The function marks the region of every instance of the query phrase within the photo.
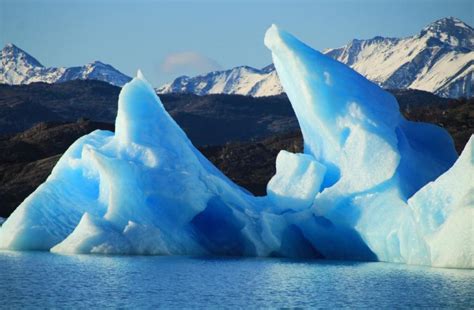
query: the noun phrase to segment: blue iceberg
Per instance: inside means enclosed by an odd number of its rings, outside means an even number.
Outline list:
[[[268,256],[366,260],[467,268],[473,268],[474,153],[472,136],[459,160],[448,132],[434,125],[410,122],[403,118],[394,97],[346,66],[312,49],[289,34],[272,26],[265,35],[265,44],[271,50],[275,66],[298,118],[304,139],[304,155],[281,151],[277,158],[277,172],[267,185],[267,197],[255,197],[231,181],[215,167],[195,148],[182,130],[167,113],[153,89],[141,74],[124,86],[119,97],[116,132],[96,131],[77,140],[61,158],[46,181],[19,206],[0,229],[0,248],[19,250],[47,250],[60,253]]]

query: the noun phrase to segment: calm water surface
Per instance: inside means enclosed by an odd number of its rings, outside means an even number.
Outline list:
[[[183,257],[173,257],[58,255],[42,252],[0,252],[0,308],[105,308],[218,308],[300,307],[313,308],[373,308],[430,307],[463,309],[474,308],[474,270],[441,269],[382,263],[339,262],[329,261],[299,261],[279,259],[250,259]]]

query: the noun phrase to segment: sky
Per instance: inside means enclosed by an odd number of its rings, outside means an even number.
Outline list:
[[[454,16],[473,26],[474,22],[474,0],[299,0],[240,0],[206,0],[202,1],[180,0],[135,0],[81,0],[0,0],[0,46],[13,43],[31,54],[45,66],[78,66],[98,60],[110,64],[127,75],[133,76],[139,68],[154,86],[159,86],[181,75],[194,75],[241,65],[247,65],[260,68],[271,63],[271,55],[262,43],[266,29],[273,23],[297,36],[311,46],[319,50],[341,46],[355,38],[362,39],[376,36],[403,37],[418,33],[425,25],[443,17]]]

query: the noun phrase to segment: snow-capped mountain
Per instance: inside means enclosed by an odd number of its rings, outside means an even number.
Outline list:
[[[279,82],[278,77],[273,65],[270,65],[262,69],[258,69],[247,66],[236,67],[232,69],[223,71],[215,71],[207,74],[194,77],[183,76],[178,78],[171,83],[164,85],[157,90],[158,93],[193,93],[198,95],[215,94],[232,94],[247,95],[257,97],[273,95],[279,94],[283,92],[282,87]]]
[[[473,82],[472,75],[474,68],[474,29],[456,18],[444,18],[433,23],[424,28],[418,35],[402,39],[377,37],[367,40],[354,40],[341,48],[326,50],[326,54],[348,65],[371,80],[386,88],[410,88],[429,91],[445,97],[458,97],[467,94]]]
[[[12,44],[7,44],[0,52],[0,83],[7,84],[28,84],[34,82],[42,82],[51,83],[60,82],[77,79],[91,79],[104,81],[117,86],[122,86],[132,79],[111,66],[98,61],[83,66],[73,67],[61,67],[57,68],[53,67],[46,68],[36,59],[18,47]]]
[[[472,96],[474,64],[474,29],[457,18],[450,17],[438,20],[427,26],[418,34],[407,38],[386,38],[378,36],[367,40],[353,40],[340,48],[328,49],[324,53],[343,63],[348,65],[371,80],[386,88],[404,89],[409,88],[428,91],[446,97]],[[200,95],[219,93],[248,95],[253,96],[267,96],[280,94],[283,90],[274,69],[271,65],[260,70],[245,66],[239,67],[224,71],[218,71],[194,77],[183,76],[157,89],[157,93],[194,93]]]

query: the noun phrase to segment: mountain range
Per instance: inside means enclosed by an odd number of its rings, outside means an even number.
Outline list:
[[[431,92],[444,97],[458,97],[463,96],[470,97],[473,86],[474,58],[474,29],[459,19],[452,17],[448,17],[436,21],[423,28],[420,33],[406,38],[392,38],[377,36],[371,39],[363,40],[355,39],[342,47],[325,50],[324,53],[341,62],[348,65],[369,79],[385,88],[396,89],[417,89]],[[248,95],[258,97],[276,95],[283,92],[273,65],[269,65],[262,69],[257,69],[246,66],[240,66],[229,70],[212,72],[207,74],[194,77],[183,76],[157,89],[157,93],[191,93],[199,95],[214,94],[218,93]]]
[[[97,61],[82,66],[72,67],[45,67],[35,58],[13,44],[7,44],[0,52],[0,83],[16,85],[37,82],[53,83],[79,79],[88,79],[104,81],[116,86],[122,86],[132,79],[120,72],[110,65]]]
[[[371,39],[361,40],[355,39],[342,47],[324,50],[325,54],[351,67],[374,82],[387,89],[416,89],[431,92],[443,97],[472,97],[474,64],[474,28],[453,16],[436,21],[423,28],[420,33],[406,38],[393,38],[377,36]],[[82,66],[72,67],[45,67],[31,55],[13,44],[7,44],[0,52],[0,84],[9,84],[16,85],[37,82],[53,83],[79,79],[101,80],[116,86],[122,86],[131,79],[110,65],[97,61]],[[211,94],[232,94],[259,97],[278,95],[284,92],[272,63],[261,70],[247,66],[241,66],[222,71],[216,71],[194,77],[182,76],[156,89],[158,94],[187,93],[201,96]]]

